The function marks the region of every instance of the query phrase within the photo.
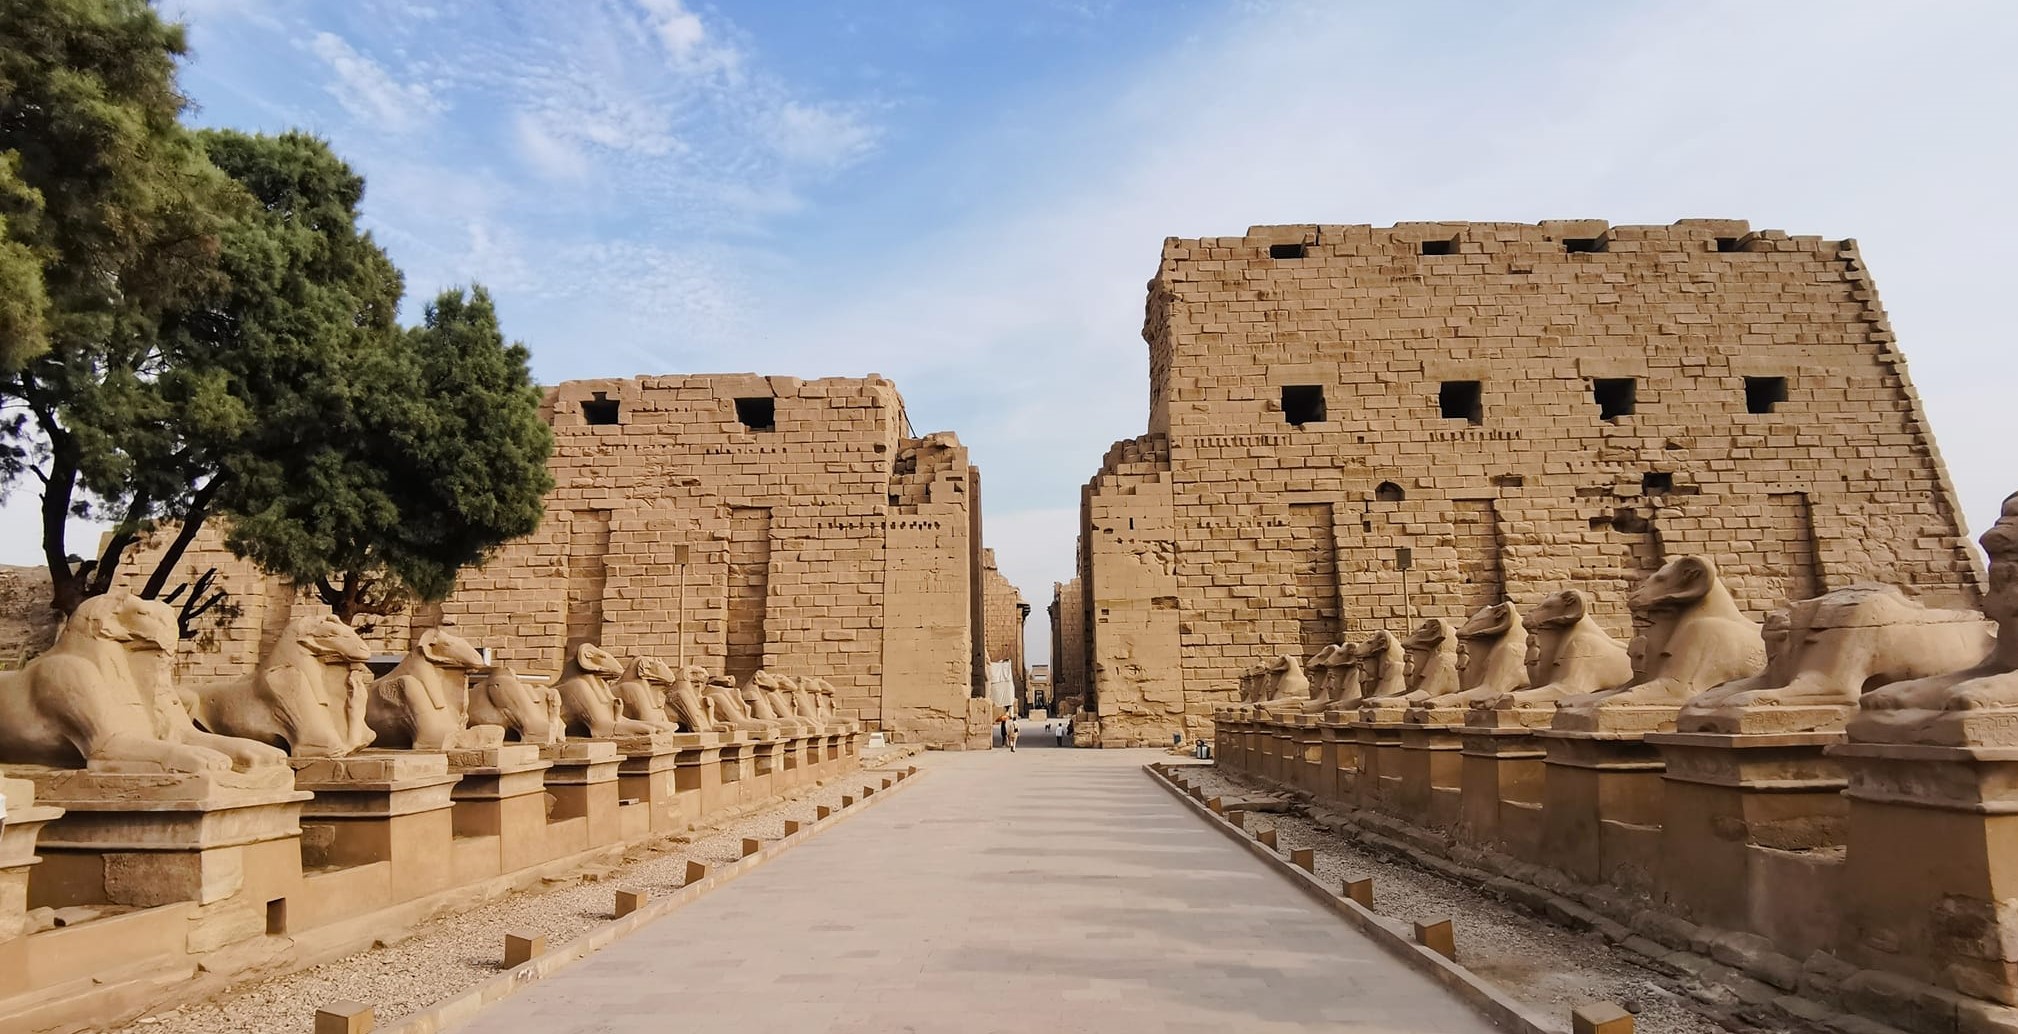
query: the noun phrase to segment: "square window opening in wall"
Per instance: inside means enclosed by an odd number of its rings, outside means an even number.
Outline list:
[[[1738,237],[1717,237],[1715,241],[1715,251],[1722,253],[1731,253],[1743,251],[1743,239]]]
[[[1642,493],[1646,495],[1664,495],[1673,491],[1673,474],[1666,472],[1644,472],[1642,480]]]
[[[775,399],[771,397],[752,397],[734,399],[737,418],[746,428],[756,431],[770,431],[775,429]]]
[[[1601,420],[1612,421],[1619,417],[1634,414],[1636,407],[1636,378],[1598,378],[1593,380],[1593,394],[1600,410]]]
[[[1269,246],[1269,257],[1273,259],[1300,259],[1306,256],[1306,245],[1299,242],[1273,244]]]
[[[1315,385],[1286,385],[1281,388],[1281,406],[1286,423],[1299,426],[1309,423],[1323,422],[1326,418],[1326,409],[1323,386]]]
[[[1440,384],[1439,401],[1441,416],[1446,419],[1462,419],[1474,424],[1483,423],[1482,398],[1482,384],[1479,380],[1465,381],[1445,381]]]
[[[620,423],[620,401],[607,398],[605,392],[595,392],[593,398],[580,402],[585,423],[591,425],[616,425]]]
[[[1787,381],[1786,377],[1760,376],[1746,376],[1744,380],[1747,413],[1761,414],[1774,412],[1777,405],[1786,402],[1788,396]]]
[[[1566,253],[1600,253],[1606,250],[1606,238],[1596,237],[1594,238],[1566,238],[1562,241]]]
[[[1419,242],[1419,253],[1424,256],[1448,256],[1456,253],[1456,242],[1454,238],[1439,240],[1426,240]]]

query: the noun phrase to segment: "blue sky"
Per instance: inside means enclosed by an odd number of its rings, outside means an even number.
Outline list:
[[[2018,385],[2005,250],[2018,235],[2014,3],[1361,3],[1279,0],[1030,0],[949,2],[622,0],[165,0],[189,24],[195,53],[182,79],[206,124],[317,131],[368,177],[367,220],[408,276],[411,300],[474,278],[495,290],[509,333],[529,343],[541,381],[641,373],[751,370],[807,376],[882,373],[898,381],[918,430],[955,429],[984,471],[987,538],[1040,617],[1053,581],[1069,577],[1078,489],[1111,441],[1142,432],[1147,412],[1142,296],[1164,237],[1236,234],[1257,223],[1600,217],[1619,223],[1730,216],[1794,233],[1858,238],[1882,290],[1974,528],[1986,527],[2018,473],[2006,451]],[[32,492],[23,486],[0,512],[0,561],[35,563]],[[1031,622],[1033,655],[1049,644],[1042,620]]]

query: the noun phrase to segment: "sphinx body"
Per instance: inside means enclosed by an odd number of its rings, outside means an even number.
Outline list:
[[[667,732],[677,732],[680,724],[668,714],[665,705],[666,693],[679,679],[671,667],[658,659],[646,656],[636,656],[620,675],[614,687],[623,715],[628,718]]]
[[[1405,658],[1407,691],[1404,698],[1412,705],[1457,692],[1460,685],[1457,632],[1447,620],[1434,618],[1423,621],[1401,644]]]
[[[508,665],[499,665],[492,668],[469,693],[469,719],[472,726],[497,726],[505,729],[505,740],[546,745],[561,742],[565,733],[565,721],[557,688],[550,685],[525,683]]]
[[[1979,661],[1963,669],[1945,674],[1899,682],[1862,695],[1858,712],[1846,726],[1851,741],[1975,747],[2018,747],[2018,492],[2004,499],[1999,518],[1979,540],[1989,560],[1988,592],[1982,600],[1982,614],[1997,625],[1996,645]]]
[[[51,648],[16,671],[0,673],[0,762],[38,764],[61,768],[110,767],[134,771],[197,773],[279,767],[286,753],[265,744],[198,730],[166,674],[167,662],[179,644],[174,611],[165,604],[115,592],[86,599],[67,620]],[[157,655],[138,672],[135,656]]]
[[[1321,714],[1338,706],[1337,695],[1341,688],[1342,673],[1351,666],[1350,650],[1341,644],[1324,646],[1306,665],[1307,674],[1311,677],[1311,697],[1301,710],[1306,714]]]
[[[1711,688],[1686,702],[1676,722],[1680,731],[1739,732],[1793,732],[1841,727],[1864,693],[1894,683],[1944,674],[1968,667],[1994,650],[1995,628],[1975,612],[1927,608],[1892,586],[1863,584],[1795,602],[1767,617],[1764,634],[1770,656],[1762,674]]]
[[[773,722],[784,732],[799,735],[810,734],[812,724],[800,720],[785,707],[778,678],[760,669],[745,680],[739,691],[750,715],[757,720]]]
[[[731,733],[736,730],[730,723],[718,717],[702,694],[701,688],[708,685],[708,671],[699,665],[688,665],[681,668],[672,684],[667,687],[665,698],[667,712],[684,728],[690,731],[710,733]]]
[[[1406,655],[1400,639],[1386,630],[1377,630],[1355,648],[1363,690],[1361,701],[1363,705],[1384,706],[1403,706],[1401,699],[1409,693]]]
[[[1702,691],[1732,680],[1754,676],[1765,668],[1765,649],[1761,627],[1746,618],[1722,583],[1712,562],[1702,556],[1682,556],[1670,561],[1635,590],[1628,602],[1642,631],[1634,644],[1635,670],[1633,679],[1621,688],[1562,699],[1552,725],[1558,730],[1640,732],[1671,729],[1681,705]]]
[[[1559,700],[1617,689],[1630,682],[1634,674],[1631,653],[1590,616],[1588,595],[1578,590],[1563,590],[1550,595],[1528,614],[1526,623],[1530,629],[1529,679],[1534,688],[1518,690],[1473,706],[1522,713],[1515,717],[1515,724],[1546,727]]]
[[[567,736],[603,738],[650,735],[655,727],[624,716],[619,698],[608,680],[623,675],[624,667],[615,657],[594,644],[581,643],[574,650],[555,687],[561,699],[563,719]]]
[[[342,756],[370,745],[375,737],[368,723],[369,672],[364,666],[371,648],[349,625],[332,615],[294,619],[250,675],[190,687],[184,698],[195,700],[190,710],[197,725],[214,733],[264,742],[301,758]]]
[[[1269,662],[1269,696],[1261,705],[1261,710],[1271,716],[1279,717],[1300,712],[1310,699],[1311,684],[1298,659],[1294,655],[1284,654]]]
[[[503,729],[489,725],[471,729],[468,717],[468,673],[489,664],[470,642],[439,628],[429,628],[416,638],[412,647],[392,671],[372,684],[366,716],[374,735],[373,746],[385,749],[441,750],[502,744]]]
[[[791,700],[794,713],[812,724],[816,733],[825,734],[829,728],[828,722],[821,717],[813,677],[803,677],[795,679],[786,679],[787,693]]]
[[[1454,634],[1462,648],[1458,690],[1454,693],[1430,698],[1423,703],[1424,708],[1433,710],[1468,709],[1486,704],[1508,694],[1527,688],[1530,679],[1526,668],[1527,634],[1518,611],[1509,600],[1480,609]]]
[[[780,735],[781,725],[774,721],[759,718],[750,712],[733,678],[725,674],[711,677],[703,696],[712,709],[717,721],[725,722],[736,731],[749,733],[763,739],[775,739]]]
[[[859,729],[859,725],[854,719],[845,720],[838,717],[837,690],[831,682],[823,678],[815,677],[813,681],[817,703],[819,719],[830,728],[854,730]]]

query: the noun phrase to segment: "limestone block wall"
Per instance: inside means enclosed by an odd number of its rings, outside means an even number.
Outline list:
[[[733,374],[571,381],[550,389],[543,407],[557,437],[546,517],[535,533],[505,546],[483,569],[464,572],[455,594],[435,609],[377,622],[376,638],[392,652],[406,649],[412,623],[446,622],[523,673],[557,674],[574,644],[593,641],[622,657],[644,653],[742,677],[759,668],[820,675],[835,683],[840,711],[896,738],[963,737],[973,679],[980,545],[967,451],[951,433],[910,438],[900,395],[881,377],[812,380]],[[181,565],[192,576],[215,565],[239,613],[208,642],[184,653],[183,674],[198,678],[242,673],[299,607],[319,607],[229,555],[208,528]]]
[[[989,662],[1007,661],[1011,664],[1018,700],[1028,700],[1029,684],[1023,637],[1024,623],[1030,609],[1020,592],[999,569],[993,549],[983,548],[982,552],[985,658]]]
[[[1086,586],[1090,694],[1098,703],[1102,743],[1115,746],[1168,745],[1171,732],[1181,729],[1186,708],[1182,681],[1179,588],[1175,558],[1176,539],[1167,441],[1159,434],[1117,443],[1108,454],[1101,471],[1082,491],[1083,582]]]
[[[1066,582],[1053,584],[1054,594],[1048,609],[1052,624],[1050,679],[1054,699],[1077,699],[1083,704],[1087,694],[1085,612],[1080,580],[1076,577]]]
[[[1910,586],[1941,606],[1973,603],[1982,576],[1903,359],[1855,243],[1794,236],[1732,220],[1686,220],[1667,227],[1585,222],[1258,226],[1239,238],[1167,239],[1145,311],[1151,386],[1149,436],[1167,458],[1160,472],[1122,474],[1111,456],[1087,491],[1080,570],[1090,603],[1087,641],[1095,676],[1101,719],[1139,712],[1200,730],[1254,657],[1314,649],[1341,636],[1433,616],[1455,620],[1504,597],[1528,606],[1546,592],[1575,586],[1593,593],[1603,621],[1623,636],[1627,588],[1673,553],[1709,554],[1755,618],[1788,600],[1866,579]],[[1178,643],[1114,634],[1165,598]],[[1134,535],[1159,527],[1168,543],[1169,581],[1143,573]]]

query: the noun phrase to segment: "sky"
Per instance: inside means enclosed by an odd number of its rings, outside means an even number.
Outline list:
[[[1710,216],[1861,243],[1974,530],[1986,528],[2018,480],[2008,407],[2018,400],[2018,345],[2004,312],[2011,274],[1996,248],[2018,241],[2018,61],[2018,4],[1991,2],[1350,3],[1345,0],[748,0],[163,0],[163,10],[189,25],[193,53],[181,77],[200,124],[320,133],[366,177],[365,221],[408,276],[408,320],[439,288],[478,281],[493,289],[508,333],[530,345],[537,380],[723,371],[894,378],[917,431],[956,430],[984,475],[985,540],[1032,607],[1030,659],[1047,655],[1050,585],[1070,577],[1079,490],[1111,442],[1144,432],[1148,410],[1143,294],[1165,237],[1237,235],[1258,224],[1601,218],[1620,225]],[[16,487],[0,510],[0,563],[37,562],[33,485]]]

